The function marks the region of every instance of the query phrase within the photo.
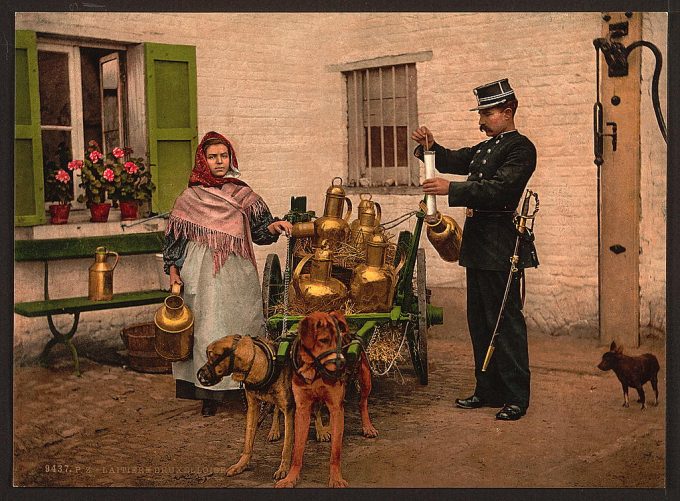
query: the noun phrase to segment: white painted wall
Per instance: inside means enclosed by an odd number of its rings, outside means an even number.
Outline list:
[[[128,43],[151,42],[196,45],[197,54],[199,136],[209,130],[218,130],[233,141],[245,179],[267,201],[275,215],[283,215],[288,209],[291,195],[307,195],[309,208],[321,213],[324,193],[334,176],[346,176],[347,166],[345,87],[341,74],[329,70],[328,66],[383,56],[431,50],[433,60],[417,64],[419,122],[430,127],[439,143],[451,148],[470,145],[484,139],[477,126],[472,89],[479,84],[508,76],[521,104],[516,119],[519,130],[533,140],[538,150],[538,168],[529,184],[541,197],[541,210],[536,222],[537,246],[542,266],[527,272],[526,318],[531,329],[548,333],[597,336],[597,253],[596,176],[592,148],[592,108],[595,98],[594,38],[600,37],[600,13],[406,13],[359,14],[349,13],[279,14],[18,13],[15,28],[71,36],[100,37],[102,26],[120,26],[118,31],[107,30],[107,35]],[[648,96],[654,58],[643,55],[642,140],[643,147],[641,293],[641,323],[646,330],[665,332],[665,228],[666,150],[658,132]],[[441,261],[423,237],[428,257],[428,282],[431,287],[453,288],[455,293],[464,294],[464,269]],[[123,317],[120,312],[83,314],[83,325],[96,337],[107,339],[128,320],[145,319],[150,309],[138,309],[142,312]],[[30,320],[15,315],[15,344],[32,353],[49,338],[44,319]],[[16,300],[41,299],[42,276],[34,265],[17,265]],[[387,221],[416,208],[419,195],[376,195]],[[666,52],[667,21],[664,13],[644,15],[643,32]],[[284,241],[256,251],[261,270],[268,252],[277,252],[284,258]],[[447,208],[442,198],[440,208],[463,224],[463,209]],[[665,65],[661,102],[665,106]],[[357,205],[359,193],[349,193]]]

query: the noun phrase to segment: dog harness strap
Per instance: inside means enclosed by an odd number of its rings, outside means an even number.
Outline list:
[[[252,339],[255,346],[259,347],[265,354],[267,361],[267,372],[264,379],[262,381],[255,383],[251,383],[245,382],[246,389],[251,390],[260,390],[270,385],[277,375],[276,364],[274,364],[274,354],[271,348],[268,344],[257,337],[253,337]]]

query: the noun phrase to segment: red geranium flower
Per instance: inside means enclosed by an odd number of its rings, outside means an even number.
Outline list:
[[[74,160],[70,162],[69,162],[67,166],[70,171],[81,169],[83,165],[83,161],[81,160]]]
[[[59,169],[55,176],[55,179],[63,183],[68,183],[70,180],[70,176],[65,170],[61,169]]]
[[[123,149],[117,147],[112,150],[112,153],[115,158],[119,158],[123,157],[125,153],[124,153]]]
[[[104,170],[102,174],[102,177],[108,181],[111,182],[114,180],[114,173],[112,169],[108,168]]]
[[[133,174],[137,173],[139,169],[137,165],[133,162],[129,161],[124,164],[124,166],[128,174]]]
[[[99,151],[95,150],[94,149],[89,155],[90,160],[94,163],[97,163],[103,156]]]

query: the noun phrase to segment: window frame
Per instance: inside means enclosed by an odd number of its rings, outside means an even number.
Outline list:
[[[368,155],[369,176],[371,169],[381,169],[384,182],[386,168],[394,169],[396,186],[373,185],[373,179],[369,179],[371,190],[384,190],[391,191],[417,189],[421,183],[421,167],[411,153],[408,131],[418,126],[417,79],[417,63],[432,60],[432,51],[421,52],[391,56],[386,56],[336,65],[329,65],[327,70],[341,73],[344,83],[346,103],[347,149],[347,187],[360,186],[359,180],[361,175],[362,157]],[[406,115],[407,139],[407,165],[385,166],[384,150],[386,145],[384,127],[393,127],[393,143],[395,161],[397,157],[398,142],[396,137],[397,127],[401,127],[396,116],[396,92],[395,71],[400,66],[405,66],[404,82],[406,93],[406,110],[401,109]],[[381,155],[381,166],[371,166],[372,142],[364,137],[366,133],[371,134],[370,111],[370,103],[365,109],[364,104],[364,78],[369,77],[372,70],[376,70],[380,76],[380,121]],[[385,123],[384,119],[385,113],[384,109],[386,100],[393,100],[393,123]],[[391,96],[383,96],[383,78],[392,79],[393,92]],[[357,84],[359,73],[363,73],[360,93]],[[406,178],[408,182],[399,184],[399,178]],[[387,77],[382,76],[387,71]],[[403,169],[400,174],[398,169]]]
[[[106,49],[120,52],[127,51],[126,45],[104,42],[100,42],[75,38],[60,39],[37,35],[37,51],[66,53],[68,57],[69,83],[69,95],[71,106],[71,126],[65,126],[43,125],[40,117],[37,117],[40,123],[41,139],[43,130],[51,130],[70,131],[71,137],[72,159],[83,159],[85,154],[85,143],[83,123],[82,76],[81,72],[80,47]],[[79,185],[81,181],[81,171],[73,171],[74,198],[71,202],[72,208],[78,210],[86,208],[86,202],[80,203],[76,200],[84,191]],[[54,202],[44,200],[45,209]],[[123,102],[123,112],[126,116],[129,111]],[[126,82],[121,79],[121,85],[125,86]],[[128,131],[123,130],[123,138]]]

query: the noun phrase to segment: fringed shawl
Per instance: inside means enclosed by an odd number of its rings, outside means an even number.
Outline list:
[[[220,187],[190,186],[178,197],[170,214],[166,234],[173,233],[175,238],[183,237],[195,242],[205,245],[213,251],[214,273],[216,274],[232,253],[250,260],[256,268],[256,264],[249,224],[250,218],[257,216],[267,209],[265,202],[247,185],[226,183]]]

